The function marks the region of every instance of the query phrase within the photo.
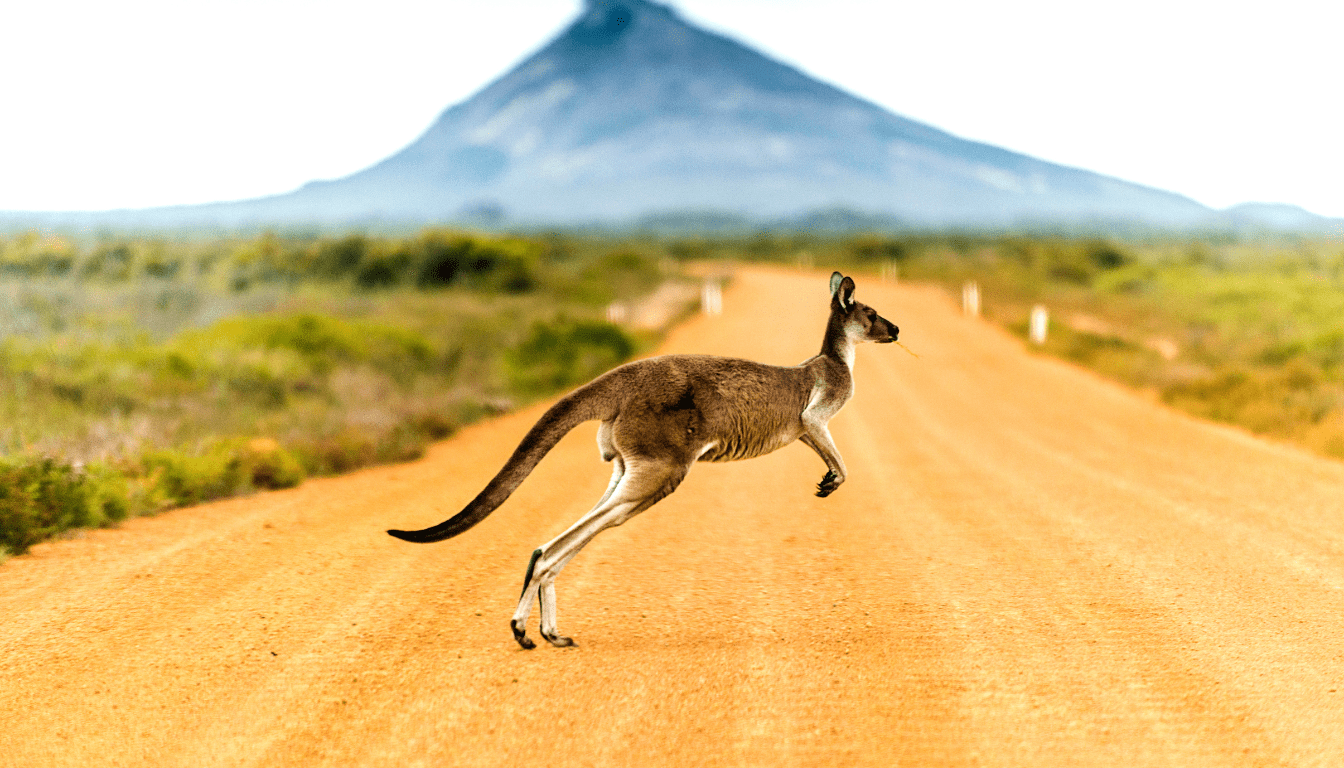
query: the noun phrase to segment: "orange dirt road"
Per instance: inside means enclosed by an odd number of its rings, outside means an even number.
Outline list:
[[[894,345],[858,349],[856,396],[830,426],[851,475],[827,500],[812,496],[825,466],[801,443],[752,462],[697,466],[675,494],[623,527],[603,533],[559,578],[560,628],[579,648],[520,650],[507,627],[531,550],[566,527],[595,502],[609,479],[589,423],[568,436],[499,512],[465,535],[436,545],[405,544],[382,530],[428,526],[459,510],[499,468],[541,408],[474,426],[433,449],[425,460],[163,515],[47,545],[0,565],[0,764],[16,766],[944,766],[1338,766],[1344,764],[1344,466],[1188,418],[1066,365],[1034,356],[987,323],[963,319],[940,291],[859,280],[858,296],[898,323],[916,359]],[[697,318],[674,331],[664,349],[724,354],[792,365],[818,350],[827,306],[826,275],[749,269],[725,292],[723,316]]]

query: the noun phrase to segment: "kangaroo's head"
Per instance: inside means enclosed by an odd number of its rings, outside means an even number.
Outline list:
[[[852,278],[834,272],[829,281],[832,295],[831,306],[831,315],[832,325],[837,325],[842,329],[846,338],[853,342],[868,342],[889,343],[897,341],[899,329],[895,324],[879,315],[873,308],[854,300],[853,295],[856,287]]]

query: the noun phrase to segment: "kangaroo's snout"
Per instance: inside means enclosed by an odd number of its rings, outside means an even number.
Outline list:
[[[897,341],[899,331],[899,327],[884,318],[881,318],[883,323],[887,326],[888,332],[888,338],[882,340],[878,343],[891,343]]]

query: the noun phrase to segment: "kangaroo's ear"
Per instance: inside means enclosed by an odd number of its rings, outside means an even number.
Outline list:
[[[831,294],[834,297],[839,289],[843,278],[842,274],[836,270],[831,276],[829,285]]]
[[[856,286],[852,278],[845,276],[841,281],[839,285],[838,297],[843,308],[848,309],[852,307],[854,302],[853,295]]]

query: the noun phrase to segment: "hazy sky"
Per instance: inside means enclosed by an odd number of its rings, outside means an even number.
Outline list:
[[[6,7],[0,57],[0,209],[61,210],[137,207],[243,198],[288,191],[312,179],[338,177],[368,166],[413,141],[447,106],[462,100],[548,41],[579,11],[580,0],[387,0],[359,3],[276,0],[231,2],[48,0]],[[1297,0],[1253,4],[1203,0],[1134,0],[1106,3],[1048,0],[953,0],[913,3],[865,0],[674,0],[681,14],[896,112],[971,139],[1188,195],[1215,208],[1246,201],[1291,202],[1323,215],[1344,216],[1344,110],[1339,3]]]

